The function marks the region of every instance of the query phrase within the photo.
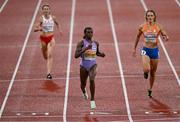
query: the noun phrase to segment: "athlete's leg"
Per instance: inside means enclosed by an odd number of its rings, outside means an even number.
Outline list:
[[[158,59],[151,59],[150,64],[151,68],[150,73],[150,88],[149,88],[151,91],[155,80],[155,74],[157,69],[158,63]]]
[[[97,74],[97,70],[96,72],[97,65],[96,64],[90,69],[89,73],[90,85],[91,99],[91,101],[94,100],[95,90],[95,82],[94,82],[96,74]]]
[[[53,61],[53,50],[55,45],[55,41],[53,37],[52,40],[48,43],[47,48],[47,74],[50,74],[52,69]]]
[[[80,84],[82,92],[85,94],[86,91],[85,90],[86,85],[88,76],[88,72],[85,68],[81,66],[80,69],[80,76],[81,86]]]
[[[150,70],[150,58],[146,55],[142,55],[143,71],[144,73],[144,78],[147,79],[148,78],[148,74]]]
[[[47,60],[47,44],[45,42],[41,41],[41,48],[44,59]]]

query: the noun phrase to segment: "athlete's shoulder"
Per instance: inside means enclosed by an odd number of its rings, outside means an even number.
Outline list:
[[[44,16],[42,14],[39,18],[39,21],[42,22],[43,22],[43,20]]]
[[[144,23],[140,24],[139,27],[139,31],[143,31],[143,29],[146,25],[145,21]]]
[[[82,47],[83,45],[84,39],[80,39],[80,40],[77,44],[77,45]]]
[[[96,40],[94,40],[94,43],[97,45],[99,45],[99,42]]]
[[[145,22],[141,24],[140,27],[141,28],[145,27],[146,25],[147,27],[147,22]]]
[[[155,23],[157,27],[161,29],[162,27],[162,25],[156,22],[157,23]]]
[[[49,15],[53,18],[51,19],[56,19],[56,16],[54,15]]]

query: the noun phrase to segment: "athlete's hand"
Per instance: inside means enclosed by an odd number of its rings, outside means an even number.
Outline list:
[[[92,44],[89,44],[87,47],[83,48],[81,52],[83,53],[87,50],[92,48]]]
[[[105,55],[102,51],[101,56],[101,57],[105,57]]]
[[[89,44],[86,48],[87,49],[85,50],[92,49],[92,44]]]
[[[169,37],[165,35],[161,37],[164,39],[162,40],[168,41],[169,39]]]
[[[42,31],[42,28],[36,28],[35,27],[34,32]]]

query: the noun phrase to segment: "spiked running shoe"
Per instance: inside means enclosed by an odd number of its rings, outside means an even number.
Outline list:
[[[90,101],[90,103],[91,109],[95,109],[96,107],[95,101],[94,100]]]
[[[148,79],[148,73],[146,72],[144,72],[144,78],[147,79]]]
[[[152,90],[148,89],[148,94],[149,98],[152,98]]]
[[[49,73],[46,78],[50,80],[52,79],[52,75]]]

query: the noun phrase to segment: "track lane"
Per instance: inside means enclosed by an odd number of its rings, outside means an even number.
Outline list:
[[[1,25],[0,33],[1,41],[0,52],[1,64],[0,73],[1,71],[0,79],[1,81],[4,80],[8,80],[10,81],[11,78],[16,64],[17,63],[17,59],[20,53],[22,46],[13,48],[13,46],[20,45],[22,45],[25,37],[26,32],[29,26],[24,23],[30,23],[32,14],[33,14],[34,6],[36,4],[29,2],[23,2],[22,0],[21,4],[16,3],[18,2],[12,1],[10,2],[8,2],[8,6],[6,6],[6,8],[0,15],[0,27]],[[1,106],[3,101],[9,85],[9,82],[4,83],[5,82],[1,82],[0,84],[0,94],[1,92],[0,99],[0,104]],[[21,6],[23,4],[23,5],[27,6],[28,5],[31,7],[29,8],[23,8],[23,7],[20,9],[19,5]],[[31,16],[24,18],[23,14],[28,14]]]
[[[138,77],[125,77],[127,85],[130,107],[132,114],[133,120],[142,121],[150,121],[154,119],[157,121],[161,119],[165,119],[177,121],[178,114],[173,114],[173,112],[179,112],[176,106],[179,102],[178,96],[179,88],[177,84],[176,79],[173,74],[171,69],[168,64],[167,60],[160,47],[161,52],[161,56],[158,68],[156,80],[154,85],[153,92],[154,99],[149,99],[147,96],[147,90],[149,82],[145,81],[143,78],[141,59],[139,53],[136,58],[132,57],[132,52],[133,50],[135,37],[139,26],[144,20],[144,10],[139,1],[126,1],[124,0],[120,1],[116,0],[111,2],[112,3],[113,13],[115,24],[117,34],[119,40],[120,52],[122,56],[122,63],[125,75],[135,75]],[[137,49],[137,53],[141,52],[140,51],[140,46],[142,46],[142,42],[139,42]],[[160,76],[164,74],[171,77]]]
[[[80,89],[80,83],[79,78],[70,80],[68,103],[67,117],[67,121],[108,121],[127,120],[127,114],[122,91],[122,87],[121,83],[120,78],[115,77],[113,78],[108,78],[96,79],[96,100],[97,108],[92,116],[90,113],[90,100],[83,100],[82,93]],[[100,44],[100,49],[106,53],[105,59],[97,58],[98,66],[98,71],[97,78],[99,75],[104,76],[110,76],[115,75],[119,76],[119,72],[117,62],[112,35],[107,8],[106,1],[94,1],[96,0],[90,1],[78,0],[76,4],[75,17],[75,25],[74,30],[73,43],[75,44],[82,39],[83,35],[83,31],[86,26],[91,26],[94,30],[94,38],[98,40]],[[70,78],[75,76],[79,76],[79,63],[80,59],[74,59],[75,46],[73,48]],[[89,84],[89,80],[87,83],[87,90],[90,97]],[[111,45],[102,45],[105,43],[109,43]]]
[[[71,5],[71,1],[68,2],[64,1],[57,1],[55,0],[50,2],[48,1],[44,1],[41,3],[49,3],[52,9],[52,13],[56,16],[58,21],[61,22],[61,27],[64,32],[62,37],[60,37],[59,33],[55,27],[55,36],[56,44],[54,52],[54,62],[52,74],[55,79],[51,81],[48,81],[45,79],[46,75],[46,63],[43,59],[41,52],[39,38],[39,34],[31,32],[31,34],[27,46],[30,45],[26,49],[20,66],[17,75],[16,79],[30,79],[23,82],[15,82],[5,109],[3,120],[9,121],[13,120],[20,121],[28,120],[26,121],[62,121],[63,105],[64,99],[65,79],[56,79],[56,77],[65,77],[66,73],[67,58],[68,46],[60,46],[63,45],[68,44],[68,34],[69,28]],[[36,46],[30,46],[32,45],[38,45]],[[32,79],[38,79],[35,81]],[[35,19],[39,19],[38,17]]]
[[[158,18],[157,18],[160,24],[162,24],[163,28],[167,31],[167,35],[168,34],[170,39],[169,42],[164,42],[165,45],[167,49],[168,53],[175,68],[179,77],[180,77],[180,58],[178,55],[177,57],[177,52],[179,52],[180,50],[180,48],[178,48],[180,45],[179,41],[180,35],[180,29],[177,25],[179,24],[180,20],[180,8],[177,6],[176,5],[175,1],[163,1],[159,0],[161,1],[156,1],[148,2],[150,1],[145,1],[148,7],[155,10],[157,13]]]

